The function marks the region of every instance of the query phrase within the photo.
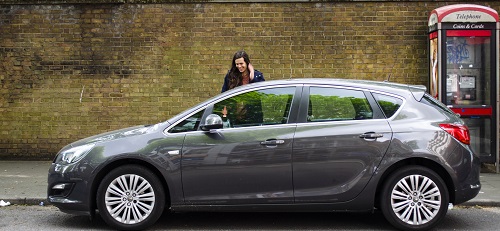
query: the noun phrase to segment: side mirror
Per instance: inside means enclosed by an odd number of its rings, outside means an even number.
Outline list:
[[[201,130],[205,131],[209,131],[213,129],[219,129],[223,128],[223,123],[222,119],[219,115],[213,114],[211,114],[206,117],[206,118],[203,125],[201,125]]]

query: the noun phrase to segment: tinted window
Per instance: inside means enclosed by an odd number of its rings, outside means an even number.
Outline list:
[[[224,121],[224,127],[238,127],[255,126],[279,124],[287,123],[294,92],[295,92],[295,87],[289,87],[287,88],[280,88],[260,90],[244,93],[222,101],[214,105],[213,113],[222,117]]]
[[[308,113],[308,122],[335,121],[341,120],[372,119],[373,117],[373,112],[363,92],[361,91],[343,89],[316,87],[310,87],[310,95]]]
[[[454,112],[442,103],[433,97],[428,94],[425,94],[421,101],[423,103],[438,109],[439,111],[443,111],[448,113],[449,114],[456,115]]]
[[[172,128],[167,132],[171,133],[176,133],[183,132],[194,131],[198,130],[198,127],[200,123],[204,110],[201,111],[193,115],[179,123]]]
[[[374,93],[372,94],[380,106],[386,117],[389,118],[393,116],[403,103],[403,100],[399,98],[380,94]]]

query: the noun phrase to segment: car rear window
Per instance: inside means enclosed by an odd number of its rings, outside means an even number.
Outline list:
[[[425,104],[433,107],[443,111],[452,115],[456,115],[452,110],[436,99],[430,95],[429,94],[425,94],[421,101],[421,102]]]
[[[381,94],[375,93],[373,93],[373,95],[380,106],[386,117],[389,118],[393,116],[401,106],[403,104],[403,100],[399,98]]]

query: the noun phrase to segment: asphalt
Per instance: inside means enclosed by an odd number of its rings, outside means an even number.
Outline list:
[[[0,161],[0,202],[9,203],[12,205],[50,205],[47,202],[47,182],[48,170],[51,164],[51,161]],[[480,193],[473,199],[460,205],[471,206],[491,206],[500,207],[500,174],[490,172],[491,171],[481,172],[480,178],[482,187]]]

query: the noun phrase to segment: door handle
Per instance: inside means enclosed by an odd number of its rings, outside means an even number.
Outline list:
[[[261,141],[260,144],[263,145],[278,145],[283,144],[286,142],[283,140],[279,140],[273,139],[275,140],[271,140]]]
[[[369,133],[365,133],[358,136],[361,138],[370,139],[374,139],[383,137],[383,134],[372,132],[367,132]]]
[[[180,154],[180,150],[173,150],[166,152],[170,155],[179,155]]]

